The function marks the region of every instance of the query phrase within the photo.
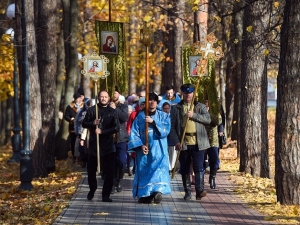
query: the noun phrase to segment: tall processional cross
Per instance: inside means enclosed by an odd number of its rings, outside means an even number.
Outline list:
[[[217,60],[218,60],[224,56],[224,54],[220,46],[219,46],[215,48],[213,46],[217,41],[217,40],[213,33],[211,33],[206,36],[205,44],[203,45],[199,42],[194,43],[193,46],[193,51],[194,55],[201,54],[201,59],[200,64],[197,69],[197,75],[200,76],[204,76],[206,72],[208,59],[211,57],[216,61]]]
[[[197,72],[198,80],[195,88],[194,93],[197,93],[201,77],[205,76],[207,68],[207,66],[209,58],[213,58],[214,61],[219,60],[222,56],[223,58],[224,54],[220,46],[219,46],[215,48],[213,46],[217,41],[217,40],[213,33],[211,33],[205,37],[205,45],[201,45],[199,41],[193,44],[192,48],[194,56],[195,55],[201,55],[200,62],[198,66],[197,67]],[[176,170],[180,154],[180,150],[177,155],[176,161],[172,173],[171,178],[173,179],[175,175]],[[185,122],[180,144],[182,146],[184,139],[186,131],[187,123],[189,119]],[[191,104],[189,111],[193,111],[194,105],[195,104]],[[193,98],[191,102],[195,102],[194,101],[196,94],[193,94]]]

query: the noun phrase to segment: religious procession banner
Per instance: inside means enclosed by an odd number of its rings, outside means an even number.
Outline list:
[[[107,69],[110,73],[110,76],[107,77],[105,81],[100,81],[100,90],[107,90],[110,95],[112,95],[117,85],[122,94],[128,93],[128,80],[126,64],[126,58],[125,54],[126,50],[124,30],[124,24],[117,22],[99,21],[95,21],[95,29],[96,35],[98,42],[100,55],[104,55],[109,59],[109,63],[107,65]]]
[[[195,99],[200,102],[205,103],[207,99],[209,102],[210,112],[215,115],[218,115],[220,111],[220,104],[218,99],[218,95],[216,86],[215,71],[215,63],[213,58],[209,58],[208,61],[206,70],[203,76],[199,77],[197,74],[197,67],[201,60],[202,56],[200,53],[196,54],[192,46],[186,46],[182,48],[182,63],[183,83],[191,83],[195,85],[200,78],[200,82],[198,87],[197,94]]]

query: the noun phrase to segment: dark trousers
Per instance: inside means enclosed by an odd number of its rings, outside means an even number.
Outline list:
[[[217,147],[210,147],[207,151],[208,156],[209,166],[211,170],[217,170],[219,167],[220,162],[219,159],[219,148]]]
[[[72,156],[74,156],[75,144],[77,138],[75,133],[74,132],[71,132],[69,133],[70,139],[71,150]]]
[[[193,162],[193,167],[194,173],[201,172],[205,171],[204,170],[203,164],[204,165],[205,150],[201,150],[200,152],[197,145],[188,145],[187,148],[187,150],[182,150],[180,153],[179,159],[180,165],[180,173],[181,175],[190,174],[190,167],[192,160]]]
[[[133,168],[135,165],[135,160],[131,155],[131,153],[127,153],[127,164],[128,170],[131,166]]]
[[[116,152],[115,159],[116,167],[120,169],[120,171],[122,171],[126,169],[127,157],[127,142],[120,142],[122,143],[118,143],[114,146],[116,147]]]
[[[110,154],[102,156],[101,157],[101,162],[102,166],[101,167],[105,175],[105,179],[103,184],[102,197],[109,197],[112,190],[113,184],[113,180],[115,160],[115,153],[110,153]],[[95,156],[90,156],[89,154],[88,161],[87,171],[88,175],[88,181],[89,187],[91,191],[95,191],[97,188],[97,181],[96,177],[97,167],[97,157]]]

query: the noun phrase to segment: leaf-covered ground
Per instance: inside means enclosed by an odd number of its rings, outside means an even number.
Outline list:
[[[12,150],[10,146],[0,147],[0,224],[6,225],[41,224],[52,224],[57,217],[65,207],[68,207],[69,201],[72,197],[81,179],[81,173],[82,169],[77,165],[72,164],[70,159],[65,161],[57,161],[56,164],[57,171],[49,175],[49,177],[42,179],[34,179],[32,182],[34,188],[30,191],[17,191],[20,185],[19,176],[19,164],[8,164],[6,163],[12,154]],[[274,181],[273,179],[252,178],[249,174],[243,174],[238,172],[238,160],[236,156],[236,143],[230,142],[226,147],[220,151],[221,163],[221,170],[232,172],[230,178],[237,186],[235,190],[238,196],[251,207],[259,211],[265,216],[265,220],[273,221],[274,224],[300,224],[300,206],[284,206],[276,202],[276,193]],[[275,112],[273,111],[268,115],[269,121],[270,161],[272,176],[274,178],[274,130]]]
[[[6,164],[7,160],[11,157],[12,153],[11,146],[0,148],[0,196],[0,224],[6,225],[41,224],[52,224],[63,209],[68,206],[69,202],[76,190],[77,186],[81,179],[80,167],[72,164],[70,160],[56,162],[56,172],[50,174],[47,178],[39,179],[33,179],[32,184],[34,188],[30,191],[19,191],[20,181],[20,170],[19,163]]]
[[[269,138],[269,151],[271,175],[272,179],[258,178],[253,178],[251,175],[238,172],[239,164],[236,153],[236,142],[229,142],[225,148],[220,150],[221,166],[221,170],[230,171],[231,173],[230,180],[237,185],[235,190],[239,197],[253,208],[257,210],[265,216],[265,220],[272,221],[276,224],[300,224],[300,206],[290,206],[282,205],[276,201],[276,193],[274,177],[275,173],[275,144],[274,140],[275,128],[275,110],[269,110],[268,114],[269,128],[268,126]]]

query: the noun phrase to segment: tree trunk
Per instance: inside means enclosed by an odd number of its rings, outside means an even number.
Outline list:
[[[65,72],[65,53],[64,48],[65,50],[64,39],[64,31],[63,27],[64,27],[62,22],[60,22],[59,25],[60,26],[58,35],[57,40],[57,64],[56,85],[56,91],[55,118],[55,123],[56,145],[57,147],[58,139],[59,140],[61,136],[62,126],[62,118],[64,111],[64,98]],[[61,9],[62,9],[62,4],[61,4],[57,6]],[[63,19],[61,15],[60,19]],[[56,150],[59,149],[56,147]],[[57,156],[57,152],[56,152],[56,156]]]
[[[235,78],[234,85],[234,102],[233,117],[231,122],[230,120],[231,128],[232,132],[231,137],[232,140],[237,140],[237,156],[240,157],[240,125],[239,127],[240,121],[241,99],[241,75],[242,71],[241,69],[242,49],[243,27],[243,18],[244,12],[243,10],[234,15],[234,19],[235,39],[238,41],[235,46],[235,67],[234,74]],[[241,4],[235,6],[234,11],[237,11],[238,6],[242,6],[240,5],[244,3],[239,3]]]
[[[183,42],[183,23],[181,19],[180,18],[184,11],[184,0],[177,0],[173,2],[175,6],[174,13],[176,17],[174,19],[175,26],[174,27],[174,83],[173,81],[175,90],[179,90],[181,85],[182,85],[182,75],[181,68],[182,70],[181,55],[181,49]]]
[[[38,62],[41,85],[41,101],[42,125],[41,136],[43,143],[43,149],[45,153],[46,165],[47,171],[36,171],[36,176],[40,177],[44,177],[55,170],[55,159],[54,155],[55,151],[55,115],[55,108],[56,98],[53,98],[56,94],[57,51],[58,50],[52,46],[56,46],[56,33],[58,21],[57,20],[56,15],[57,7],[56,1],[48,0],[38,1],[38,6],[36,12],[38,12],[37,21],[37,27],[43,29],[43,36],[37,36],[38,52]]]
[[[300,11],[300,2],[293,0],[286,1],[284,16],[281,33],[281,46],[279,70],[277,79],[278,89],[276,115],[275,140],[275,178],[277,199],[281,204],[296,205],[300,205],[300,149],[300,132],[299,128],[300,124],[300,83],[299,76],[300,70],[299,65],[300,61],[299,57],[300,51],[300,41],[299,34],[295,31],[299,30],[299,25],[300,21],[299,17]]]
[[[267,112],[267,62],[266,57],[263,53],[266,48],[265,44],[263,41],[264,29],[266,26],[270,12],[270,8],[269,3],[263,0],[261,0],[245,7],[244,22],[243,57],[242,65],[241,90],[241,116],[240,131],[241,143],[240,147],[244,154],[241,154],[240,163],[240,171],[248,173],[255,177],[270,177],[268,150],[268,135]],[[253,26],[251,33],[249,29],[249,26]],[[248,26],[248,32],[246,29]]]
[[[163,93],[161,92],[162,82],[162,69],[164,60],[164,56],[162,57],[164,49],[163,42],[163,32],[160,26],[154,33],[154,44],[153,55],[150,57],[154,57],[153,61],[156,63],[152,66],[155,68],[152,72],[153,88],[149,89],[157,93]],[[155,20],[155,21],[159,21],[160,17],[163,13],[163,11],[157,11],[154,16]],[[163,1],[161,0],[154,0],[154,5],[158,5],[163,6]]]
[[[6,124],[7,114],[5,113],[1,113],[1,117],[0,132],[0,146],[3,146],[4,145],[5,135],[5,130]],[[7,101],[2,101],[0,107],[1,105],[1,112],[6,112],[7,105]]]
[[[134,7],[131,8],[130,21],[129,34],[130,32],[129,40],[128,40],[130,52],[129,68],[129,80],[128,78],[129,84],[129,93],[127,94],[137,93],[136,77],[134,76],[137,74],[136,61],[137,60],[139,60],[135,53],[136,53],[139,40],[138,30],[138,26],[139,20],[136,16],[135,13],[137,9],[135,5]]]
[[[78,1],[63,0],[63,6],[64,18],[67,21],[64,21],[64,31],[68,32],[69,29],[70,31],[68,38],[69,41],[65,42],[66,67],[66,76],[64,105],[63,109],[65,110],[67,106],[72,100],[75,90],[74,86],[77,77],[78,69],[77,37],[76,37],[78,30]],[[68,123],[64,120],[62,120],[62,124],[61,137],[57,146],[56,147],[57,159],[66,159],[68,156],[68,148],[69,150],[68,141]],[[69,23],[66,22],[69,21]]]
[[[28,60],[29,66],[29,76],[30,108],[30,149],[33,150],[33,158],[34,176],[41,173],[36,171],[46,171],[46,163],[44,149],[43,150],[41,131],[42,126],[41,105],[41,99],[40,82],[38,70],[36,44],[36,36],[34,20],[34,0],[26,0],[26,10],[27,32]]]
[[[5,132],[4,144],[11,144],[11,139],[12,125],[12,121],[13,117],[12,116],[13,114],[12,109],[13,105],[13,101],[12,97],[9,97],[6,101],[7,103],[7,107],[5,111],[6,111],[7,115],[6,121]]]

